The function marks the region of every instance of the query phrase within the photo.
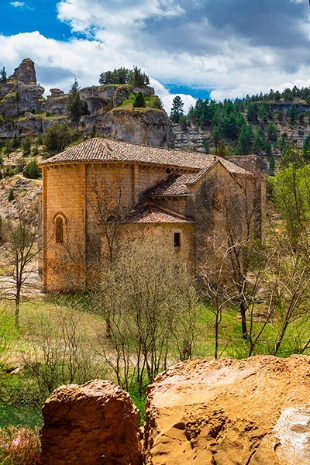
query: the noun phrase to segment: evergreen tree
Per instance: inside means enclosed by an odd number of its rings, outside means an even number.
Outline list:
[[[307,164],[310,160],[310,135],[308,135],[304,141],[303,146],[303,156]]]
[[[141,108],[146,107],[146,103],[145,100],[143,93],[140,91],[139,91],[136,96],[133,105],[134,108]]]
[[[75,81],[71,87],[68,98],[67,109],[71,118],[73,122],[77,123],[79,119],[82,115],[86,113],[86,110],[85,103],[81,101],[79,93],[79,85],[77,80],[75,78]]]
[[[239,136],[238,140],[238,144],[240,148],[241,153],[239,154],[245,155],[250,154],[252,150],[253,142],[253,131],[252,126],[248,125],[244,125],[241,130],[240,136]]]
[[[171,120],[176,123],[179,123],[181,114],[183,114],[183,108],[184,104],[180,96],[175,96],[177,97],[174,97],[170,115]]]
[[[275,172],[275,159],[272,155],[269,161],[269,174],[273,176]]]
[[[7,80],[7,76],[6,71],[4,65],[2,69],[0,72],[0,82],[5,83]]]
[[[136,66],[133,66],[133,69],[134,70],[130,71],[128,79],[128,84],[134,87],[145,87],[149,85],[150,80],[148,75],[141,71],[141,69]]]

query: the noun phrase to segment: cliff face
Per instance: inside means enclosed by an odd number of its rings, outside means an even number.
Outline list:
[[[174,146],[174,135],[172,129],[171,123],[167,115],[164,111],[152,109],[144,110],[136,110],[116,109],[105,113],[94,116],[85,116],[81,118],[79,128],[84,134],[89,135],[93,133],[99,134],[106,137],[111,137],[114,139],[142,145],[165,147],[169,148]]]

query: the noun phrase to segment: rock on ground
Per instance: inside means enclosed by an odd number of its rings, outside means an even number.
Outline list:
[[[258,356],[242,360],[189,361],[180,363],[158,376],[153,385],[149,387],[145,431],[145,464],[150,465],[310,465],[310,356],[292,356],[287,359],[282,359],[270,356]]]
[[[128,394],[112,382],[107,381],[95,380],[81,386],[75,385],[62,386],[54,391],[46,402],[42,410],[44,421],[44,425],[41,431],[42,461],[44,465],[140,465],[141,459],[138,423],[139,415]]]

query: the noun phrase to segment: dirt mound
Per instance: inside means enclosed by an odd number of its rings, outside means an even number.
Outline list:
[[[181,465],[199,464],[224,465],[310,465],[310,356],[292,356],[286,360],[270,356],[259,356],[242,360],[192,361],[179,363],[159,376],[148,390],[147,421],[145,432],[145,462],[149,465]]]

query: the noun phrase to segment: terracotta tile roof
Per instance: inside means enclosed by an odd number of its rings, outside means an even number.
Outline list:
[[[210,168],[201,170],[197,173],[185,174],[183,175],[171,174],[166,180],[162,181],[145,193],[145,195],[150,196],[172,196],[187,195],[188,191],[187,185],[195,184]]]
[[[55,164],[93,162],[120,162],[162,165],[169,167],[197,169],[209,168],[213,164],[215,160],[214,156],[204,154],[196,152],[190,152],[146,146],[136,145],[104,138],[93,138],[75,146],[40,163],[42,167]],[[244,169],[226,160],[225,161],[225,167],[233,174],[237,173],[242,174],[248,173]]]
[[[143,205],[138,207],[128,214],[126,218],[122,222],[123,224],[142,223],[146,224],[163,223],[169,224],[174,223],[190,223],[194,222],[189,218],[181,217],[177,215],[163,210],[157,207],[150,205]]]

